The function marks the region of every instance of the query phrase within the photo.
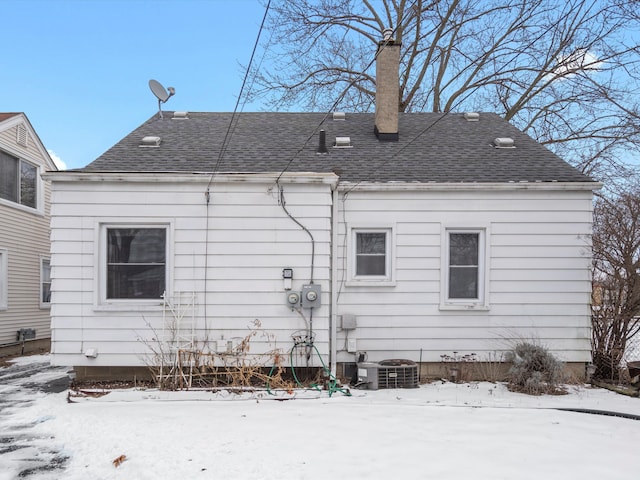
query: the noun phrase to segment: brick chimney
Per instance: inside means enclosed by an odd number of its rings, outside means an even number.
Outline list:
[[[393,30],[386,28],[383,33],[383,39],[378,44],[378,50],[376,60],[376,95],[375,126],[374,131],[379,141],[398,141],[399,136],[398,129],[399,105],[399,67],[401,42],[397,42],[392,38]]]

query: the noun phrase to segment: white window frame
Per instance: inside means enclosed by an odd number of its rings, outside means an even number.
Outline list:
[[[45,302],[43,299],[44,290],[43,287],[45,283],[45,277],[44,272],[45,270],[44,265],[47,261],[49,265],[49,270],[50,274],[51,274],[51,266],[50,258],[46,256],[40,256],[40,309],[51,309],[51,299],[49,302]],[[48,280],[49,286],[49,291],[51,296],[51,275]]]
[[[12,157],[16,158],[18,161],[18,182],[20,182],[21,170],[22,163],[26,163],[35,168],[36,172],[35,186],[36,190],[35,193],[36,197],[35,202],[35,207],[28,206],[21,203],[19,197],[17,202],[4,198],[0,198],[0,204],[2,204],[33,213],[44,214],[44,191],[43,182],[41,177],[42,169],[38,163],[28,159],[12,150],[3,146],[2,151]],[[18,198],[20,194],[20,183],[18,183]]]
[[[476,227],[447,226],[442,230],[441,269],[440,310],[488,310],[490,307],[489,294],[490,270],[489,266],[490,252],[490,230],[488,226]],[[475,298],[449,298],[450,257],[450,239],[451,234],[470,234],[478,234],[478,296]]]
[[[94,306],[95,310],[111,310],[134,311],[155,310],[162,306],[163,299],[113,299],[107,298],[107,255],[108,251],[107,244],[107,229],[130,229],[134,228],[165,229],[165,295],[171,295],[173,246],[172,247],[173,227],[172,222],[146,223],[142,221],[133,221],[129,223],[102,222],[98,224],[96,242],[98,246],[96,257],[96,284]]]
[[[0,310],[8,310],[8,250],[0,247]]]
[[[352,225],[348,227],[347,247],[347,263],[348,277],[347,285],[356,286],[368,285],[377,286],[391,286],[395,285],[395,230],[394,226],[384,226],[382,227],[376,226]],[[357,270],[356,268],[357,260],[357,235],[360,233],[383,233],[386,235],[385,244],[385,275],[356,275]]]

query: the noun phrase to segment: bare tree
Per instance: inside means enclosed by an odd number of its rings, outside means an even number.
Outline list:
[[[252,97],[266,97],[271,109],[301,109],[326,111],[334,107],[350,111],[370,111],[373,107],[375,80],[372,65],[377,46],[386,27],[394,28],[395,40],[402,42],[399,111],[495,111],[584,171],[601,180],[628,176],[629,157],[640,144],[640,110],[637,103],[640,52],[638,42],[640,2],[633,0],[441,0],[275,0],[271,7],[267,56],[255,73],[257,85]]]
[[[594,210],[593,251],[592,334],[592,347],[596,378],[611,380],[617,380],[627,344],[640,330],[640,188],[633,191],[622,194],[614,199],[598,198]]]

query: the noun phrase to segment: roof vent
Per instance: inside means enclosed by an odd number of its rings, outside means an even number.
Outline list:
[[[184,119],[188,119],[188,112],[184,111],[174,111],[172,119],[182,120]]]
[[[468,121],[472,122],[473,121],[479,121],[479,113],[475,112],[467,112],[465,113],[464,114],[464,118]]]
[[[146,136],[142,138],[141,142],[140,147],[159,147],[159,146],[161,142],[161,137],[157,136]]]
[[[496,148],[515,148],[514,140],[512,138],[506,137],[499,137],[494,139],[493,143]]]
[[[18,144],[24,147],[27,147],[27,132],[26,127],[22,124],[18,124],[16,134],[16,140]]]
[[[352,146],[350,143],[350,137],[342,136],[336,136],[336,137],[334,145],[335,148],[351,148]]]
[[[333,120],[344,120],[346,119],[346,115],[345,112],[334,112],[333,115]]]
[[[319,145],[316,153],[319,154],[327,154],[328,152],[326,145],[326,134],[324,130],[320,130],[319,135]]]

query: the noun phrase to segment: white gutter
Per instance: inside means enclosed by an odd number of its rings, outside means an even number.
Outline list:
[[[529,182],[525,181],[515,182],[500,182],[482,183],[468,182],[450,183],[430,182],[426,183],[418,182],[383,182],[379,183],[371,182],[363,182],[359,183],[347,182],[341,181],[338,188],[343,192],[360,191],[482,191],[501,191],[524,190],[573,191],[593,191],[601,189],[603,184],[599,182]]]
[[[134,183],[138,182],[151,183],[174,183],[178,182],[189,183],[208,183],[212,177],[212,173],[202,172],[101,172],[67,171],[50,172],[42,173],[43,178],[57,182],[125,182]],[[246,172],[244,173],[216,173],[213,177],[212,184],[221,183],[261,183],[278,181],[282,183],[315,184],[330,184],[333,188],[337,183],[338,177],[333,173],[298,172],[281,174],[276,172]]]

